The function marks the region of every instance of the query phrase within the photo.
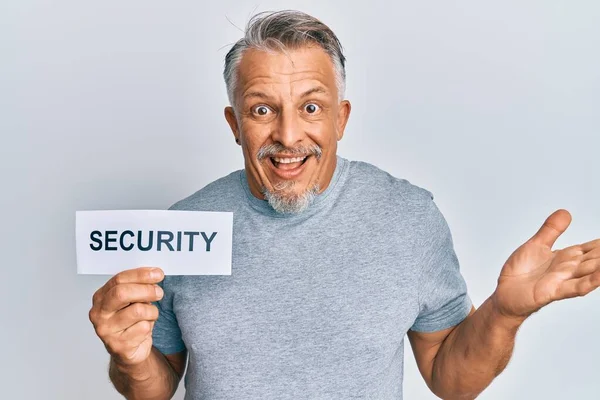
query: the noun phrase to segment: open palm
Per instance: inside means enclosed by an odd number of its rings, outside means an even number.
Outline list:
[[[577,296],[583,296],[600,286],[600,239],[568,247],[561,250],[552,250],[555,241],[567,228],[571,221],[571,213],[561,208],[550,215],[536,234],[511,254],[501,270],[496,291],[496,306],[501,313],[509,317],[525,318],[551,302]]]

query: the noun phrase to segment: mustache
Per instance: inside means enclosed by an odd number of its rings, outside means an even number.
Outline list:
[[[293,148],[289,148],[282,145],[283,144],[275,143],[273,144],[265,145],[261,147],[257,153],[257,159],[260,161],[268,157],[276,156],[274,155],[279,154],[283,154],[295,157],[301,156],[305,156],[314,155],[317,159],[320,159],[322,155],[322,151],[321,147],[315,144],[307,146],[298,146]]]

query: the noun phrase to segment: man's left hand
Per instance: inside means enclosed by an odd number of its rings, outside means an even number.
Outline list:
[[[551,249],[557,239],[567,228],[572,220],[568,210],[560,209],[550,215],[536,234],[511,254],[501,271],[496,290],[493,295],[495,309],[502,315],[522,321],[532,314],[551,302],[567,298],[585,295],[600,286],[600,239],[554,251]]]

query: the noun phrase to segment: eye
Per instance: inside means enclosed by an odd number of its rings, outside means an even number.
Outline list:
[[[304,106],[305,111],[310,114],[315,114],[319,112],[321,108],[320,107],[320,106],[314,103],[309,103]]]
[[[265,116],[269,114],[269,112],[271,112],[270,108],[264,105],[260,105],[253,108],[253,113],[259,116]]]
[[[304,111],[305,111],[309,114],[310,114],[314,115],[319,113],[320,110],[321,112],[321,106],[317,105],[319,104],[311,103],[306,103],[308,104],[304,105]]]

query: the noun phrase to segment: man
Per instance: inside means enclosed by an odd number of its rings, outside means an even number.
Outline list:
[[[409,338],[420,372],[433,393],[444,399],[475,399],[505,367],[511,355],[517,330],[527,317],[552,301],[586,294],[600,285],[600,239],[552,252],[553,243],[571,222],[567,210],[554,211],[535,235],[512,254],[503,267],[494,293],[476,310],[472,304],[454,251],[450,231],[430,192],[364,162],[348,161],[335,153],[350,114],[351,104],[344,99],[345,59],[335,34],[317,19],[298,11],[257,14],[250,22],[245,35],[227,54],[224,74],[231,106],[225,109],[225,117],[244,155],[245,168],[227,175],[171,206],[172,210],[232,211],[234,216],[232,276],[163,276],[161,269],[137,268],[116,275],[94,294],[90,318],[111,356],[110,376],[118,391],[130,399],[169,399],[174,394],[185,369],[186,399],[402,399],[404,335]]]

